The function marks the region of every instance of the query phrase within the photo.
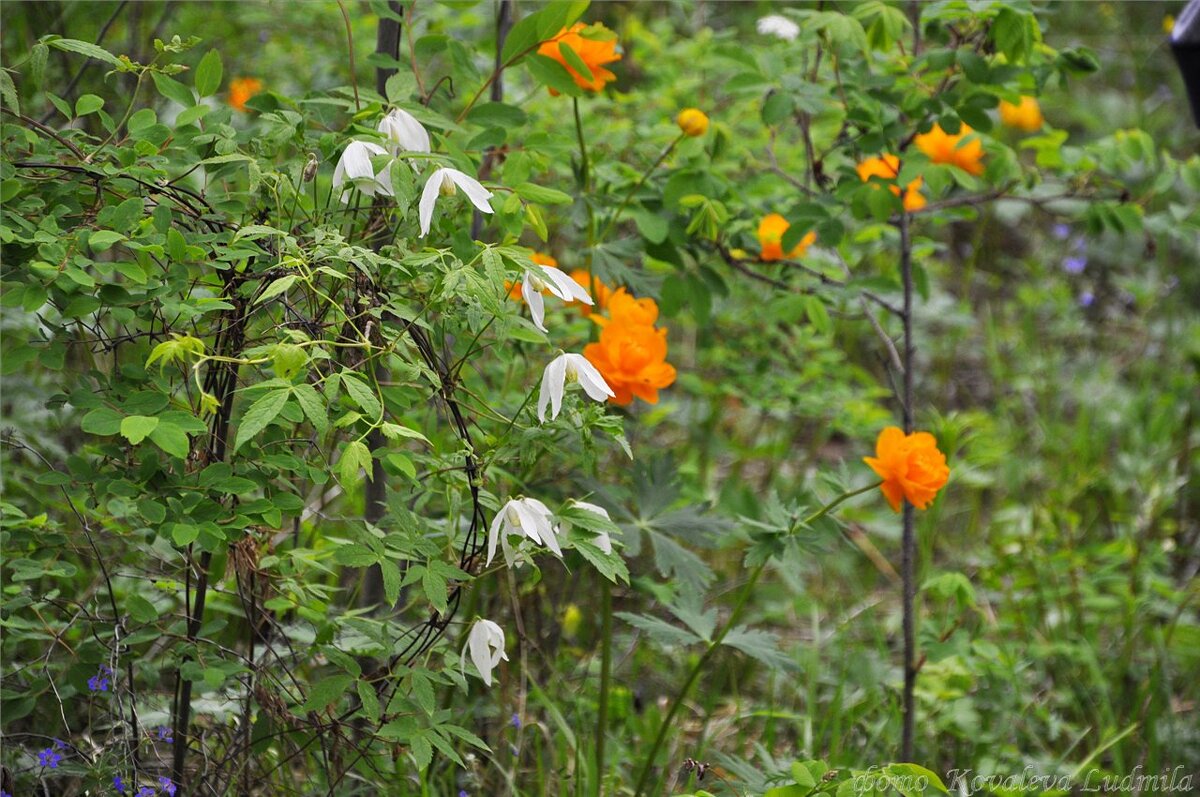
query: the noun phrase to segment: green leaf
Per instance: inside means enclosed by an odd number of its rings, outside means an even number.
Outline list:
[[[576,97],[581,96],[582,92],[566,68],[559,62],[546,56],[534,54],[527,59],[527,65],[534,78],[540,83],[565,95]]]
[[[807,296],[805,299],[805,307],[806,315],[812,325],[820,334],[827,335],[831,333],[832,329],[832,325],[830,317],[823,301],[818,296]]]
[[[88,243],[91,249],[95,252],[100,252],[105,251],[117,242],[126,240],[126,236],[120,233],[110,230],[101,230],[92,233],[88,239]]]
[[[344,372],[342,383],[350,397],[355,401],[372,420],[380,418],[382,414],[382,405],[373,390],[362,381],[348,372]]]
[[[771,788],[764,793],[764,797],[806,797],[810,794],[812,787],[794,784],[784,786]]]
[[[306,701],[300,709],[301,712],[322,711],[344,695],[352,683],[356,680],[353,676],[345,674],[340,674],[318,679],[313,682]]]
[[[114,66],[120,66],[121,62],[118,58],[97,45],[83,41],[71,39],[53,39],[45,42],[51,47],[64,51],[73,52],[103,61]]]
[[[196,100],[190,88],[168,76],[158,72],[151,73],[157,89],[163,96],[181,105],[185,108],[190,108],[196,105]],[[177,119],[176,124],[180,124]]]
[[[185,460],[190,452],[190,444],[186,433],[178,426],[173,423],[160,419],[159,425],[148,436],[156,445],[169,455]]]
[[[518,196],[531,202],[546,205],[569,205],[574,201],[572,197],[564,192],[526,182],[516,186],[514,190]]]
[[[363,442],[355,440],[347,444],[338,463],[338,479],[344,488],[349,488],[358,484],[361,480],[360,471],[365,471],[369,479],[371,475],[371,452]]]
[[[198,527],[188,524],[177,523],[172,526],[171,533],[172,539],[177,546],[182,547],[189,545],[197,539],[200,531]]]
[[[326,405],[320,395],[312,385],[305,383],[293,387],[292,392],[305,415],[319,433],[323,435],[328,431],[329,422]]]
[[[215,50],[210,50],[200,61],[195,71],[194,80],[195,87],[200,97],[206,97],[215,93],[220,86],[223,68],[220,54]]]
[[[85,116],[101,109],[104,105],[104,100],[98,96],[93,94],[84,94],[76,101],[75,112],[77,116]]]
[[[120,423],[120,433],[132,444],[137,445],[156,429],[159,423],[159,418],[137,415],[126,416]]]
[[[11,77],[6,69],[0,68],[0,97],[5,105],[9,107],[15,114],[20,114],[19,97]]]
[[[384,422],[381,426],[381,431],[387,439],[392,440],[402,439],[402,438],[419,440],[427,444],[433,445],[422,433],[399,424]]]
[[[366,681],[356,681],[356,687],[364,716],[373,723],[377,723],[380,716],[380,706],[378,698],[373,688]]]
[[[120,433],[123,416],[118,412],[107,407],[99,407],[88,412],[81,420],[81,430],[94,435],[109,436]]]
[[[722,644],[736,649],[775,669],[786,669],[793,665],[791,659],[778,650],[778,640],[775,634],[760,630],[739,627],[731,630],[722,641]]]
[[[648,634],[660,644],[667,646],[691,645],[701,641],[699,637],[689,631],[674,626],[658,618],[652,616],[622,612],[616,612],[615,615]]]
[[[298,275],[286,275],[275,280],[259,295],[253,304],[258,304],[287,291],[298,279]]]
[[[125,602],[125,606],[130,615],[136,622],[147,623],[155,621],[158,617],[158,612],[154,605],[147,599],[139,595],[132,593],[126,596]]]
[[[234,446],[234,453],[238,450],[244,442],[259,434],[271,423],[284,407],[292,391],[288,388],[271,391],[261,397],[252,404],[243,416],[239,425]]]
[[[384,589],[386,605],[394,606],[398,601],[402,578],[400,570],[394,562],[384,559],[379,561],[379,563]]]

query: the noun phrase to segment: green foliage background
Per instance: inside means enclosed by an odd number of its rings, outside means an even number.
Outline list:
[[[4,449],[2,763],[22,793],[109,793],[115,776],[142,783],[169,775],[189,794],[843,794],[939,792],[926,773],[1094,778],[1168,772],[1200,778],[1197,460],[1200,348],[1200,160],[1161,22],[1179,4],[940,2],[919,5],[922,56],[914,65],[910,4],[516,3],[514,36],[555,31],[570,17],[606,23],[622,43],[616,83],[600,95],[550,97],[564,76],[517,54],[504,72],[502,103],[485,94],[496,55],[496,2],[404,3],[399,63],[373,55],[383,4],[251,3],[4,3],[2,258]],[[899,202],[856,178],[856,161],[903,145],[932,120],[970,123],[986,137],[988,171],[978,179],[905,150],[901,182],[922,175],[932,208],[913,217],[915,422],[936,436],[953,469],[949,486],[917,523],[917,765],[898,765],[902,717],[900,521],[874,491],[809,524],[802,518],[873,477],[859,461],[900,414],[894,364],[882,337],[900,341]],[[540,426],[533,411],[541,370],[560,348],[580,352],[595,326],[550,300],[547,336],[504,291],[525,273],[530,247],[658,301],[679,378],[655,406],[603,407],[569,394],[562,417]],[[393,165],[395,202],[338,201],[332,170],[348,139],[369,139],[390,102],[417,114],[435,135],[435,155]],[[566,555],[484,568],[475,548],[504,501],[539,496],[563,521]],[[487,158],[496,211],[473,235],[466,201],[442,197],[429,239],[418,239],[415,204],[432,160],[474,173]],[[800,264],[756,263],[758,219],[775,211],[820,237]],[[474,617],[505,627],[509,654],[488,690],[459,659]],[[1049,127],[1025,135],[994,123],[997,100],[1037,94]],[[713,120],[706,137],[683,140],[640,182],[678,134],[676,113],[697,106]],[[794,43],[755,33],[757,18],[783,12],[802,25]],[[264,82],[245,114],[227,106],[229,81],[243,76]],[[50,771],[36,757],[59,738],[65,760]],[[612,524],[571,506],[571,498],[604,505]],[[111,690],[88,688],[102,665],[113,669]],[[193,619],[198,578],[207,582],[206,611]],[[378,95],[376,68],[400,69]],[[191,720],[177,724],[185,682]]]

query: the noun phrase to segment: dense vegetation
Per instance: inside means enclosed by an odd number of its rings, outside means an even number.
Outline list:
[[[5,794],[812,795],[1122,792],[1188,793],[1200,777],[1200,497],[1196,488],[1200,350],[1200,157],[1164,35],[1169,9],[1152,4],[1000,2],[668,3],[342,1],[303,3],[4,3],[0,85],[3,431],[0,792]]]

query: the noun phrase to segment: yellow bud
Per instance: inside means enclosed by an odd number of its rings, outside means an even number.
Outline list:
[[[567,606],[563,613],[562,622],[563,631],[566,637],[571,638],[576,636],[582,621],[582,613],[578,606],[572,603]]]
[[[457,190],[456,186],[449,174],[445,174],[442,179],[442,183],[439,187],[439,193],[441,196],[448,197],[456,195]]]
[[[701,111],[694,108],[687,108],[680,112],[677,118],[677,123],[684,134],[690,137],[696,137],[703,136],[707,131],[709,124],[709,118]]]
[[[1168,13],[1163,19],[1163,31],[1168,35],[1172,33],[1175,25],[1175,17]]]

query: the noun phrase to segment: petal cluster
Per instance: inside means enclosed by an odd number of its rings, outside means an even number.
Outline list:
[[[229,105],[240,112],[247,112],[246,102],[262,90],[263,84],[260,79],[240,77],[231,80],[229,87]]]
[[[857,165],[856,170],[862,182],[869,182],[872,177],[878,177],[890,182],[897,178],[900,170],[900,159],[893,154],[885,153],[877,157],[867,158]],[[903,200],[904,210],[911,212],[922,209],[926,204],[926,200],[920,191],[923,184],[923,177],[918,177],[906,185]],[[888,185],[889,190],[896,196],[902,195],[899,185]]]
[[[431,142],[429,134],[416,118],[404,110],[397,108],[391,111],[380,120],[377,129],[387,140],[394,156],[404,152],[431,153]]]
[[[538,416],[540,421],[545,422],[547,406],[551,411],[551,419],[555,419],[559,414],[566,385],[572,383],[579,383],[589,397],[596,401],[602,402],[616,396],[598,370],[583,355],[572,353],[563,353],[549,364],[544,371],[539,395]]]
[[[530,309],[531,317],[535,325],[543,332],[548,331],[544,325],[544,294],[552,295],[568,303],[578,302],[587,305],[593,304],[593,300],[586,290],[575,280],[554,266],[536,265],[527,270],[521,282],[521,295]]]
[[[934,163],[956,166],[973,175],[980,175],[985,170],[982,161],[984,155],[982,142],[972,128],[965,123],[961,124],[959,133],[953,135],[946,132],[940,125],[936,123],[929,132],[917,135],[914,139],[914,145]]]
[[[809,231],[793,249],[785,255],[782,246],[782,240],[784,235],[790,227],[790,223],[781,215],[777,213],[772,213],[763,218],[760,222],[757,233],[760,245],[760,260],[765,261],[774,261],[786,258],[795,259],[803,256],[810,245],[816,241],[816,231]]]
[[[687,108],[680,112],[676,121],[681,130],[686,136],[693,137],[703,136],[706,132],[709,126],[709,117],[697,108]]]
[[[905,499],[919,509],[926,509],[949,479],[950,472],[944,454],[938,449],[936,439],[927,432],[904,433],[899,427],[884,428],[877,439],[876,456],[863,459],[883,481],[880,488],[893,510],[899,512]]]
[[[510,499],[496,515],[489,530],[487,565],[492,562],[498,543],[504,546],[507,558],[509,549],[508,536],[515,535],[526,537],[539,544],[543,544],[561,558],[562,552],[556,537],[557,533],[552,513],[542,502],[531,498]]]
[[[769,15],[758,19],[756,26],[758,33],[765,35],[770,35],[786,41],[794,41],[799,34],[800,29],[797,23],[786,17],[779,15]]]
[[[462,654],[463,659],[469,654],[472,662],[486,685],[490,687],[492,683],[492,673],[501,660],[508,661],[505,649],[505,636],[502,628],[496,622],[480,618],[472,627]]]
[[[425,184],[418,206],[418,216],[420,228],[420,237],[424,237],[428,234],[432,221],[433,211],[439,195],[452,196],[460,189],[480,212],[490,214],[494,212],[489,202],[493,194],[474,178],[456,169],[444,167],[435,170]]]
[[[676,369],[667,362],[667,330],[654,327],[651,323],[638,323],[631,311],[624,314],[604,319],[598,341],[587,345],[583,354],[600,372],[615,394],[610,401],[624,405],[630,404],[635,396],[651,404],[657,403],[659,390],[672,384],[676,377]],[[599,316],[592,316],[598,323],[602,320]],[[610,299],[610,311],[614,306]],[[653,313],[657,316],[657,305]]]
[[[372,157],[387,154],[386,150],[381,146],[372,142],[358,141],[351,141],[342,153],[334,172],[332,184],[335,189],[348,182],[368,196],[373,196],[378,193],[388,196],[395,196],[391,186],[390,162],[376,173],[372,164]],[[341,203],[348,202],[350,192],[344,191],[341,196]]]
[[[539,46],[538,53],[557,61],[564,66],[579,87],[588,91],[597,92],[603,89],[606,84],[616,79],[616,75],[603,66],[620,60],[622,56],[616,51],[617,37],[597,22],[587,38],[579,33],[587,27],[583,22],[577,22],[569,29],[563,29],[553,38],[544,42]],[[588,69],[588,75],[581,74],[563,54],[560,47],[570,48]],[[558,94],[552,88],[551,94]]]

